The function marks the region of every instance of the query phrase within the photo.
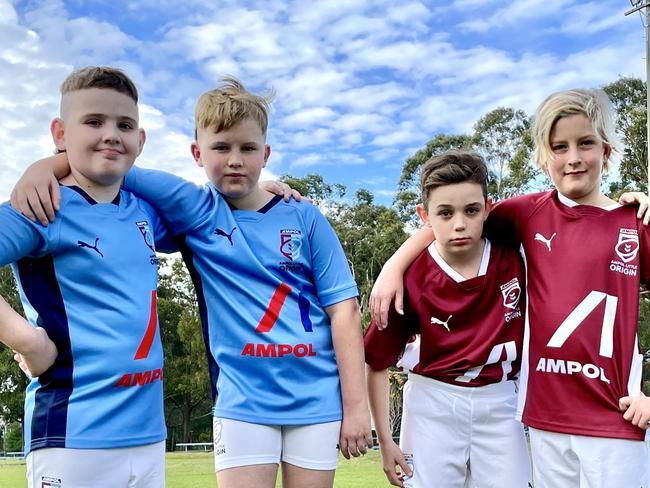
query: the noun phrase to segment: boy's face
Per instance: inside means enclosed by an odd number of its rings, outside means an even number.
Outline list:
[[[443,258],[449,263],[460,260],[482,248],[481,237],[483,229],[483,224],[489,212],[489,202],[484,198],[481,185],[469,182],[463,182],[438,187],[430,191],[426,209],[423,205],[418,205],[417,210],[418,214],[424,223],[431,226],[436,239],[436,248]]]
[[[591,122],[585,115],[577,114],[558,119],[551,132],[550,143],[551,148],[556,156],[553,160],[547,162],[548,173],[558,191],[567,197],[581,204],[592,204],[596,203],[600,194],[600,186],[603,163],[611,153],[610,147],[605,145],[595,131]]]
[[[57,149],[66,151],[72,173],[80,184],[93,186],[93,184],[110,185],[120,181],[121,177],[129,170],[142,149],[145,139],[144,131],[138,128],[138,111],[136,103],[128,96],[111,89],[90,88],[68,93],[63,96],[61,104],[61,117],[53,120],[51,130]]]
[[[251,118],[246,118],[229,129],[215,133],[211,128],[197,130],[197,141],[192,144],[192,153],[198,165],[204,168],[208,177],[218,190],[228,198],[235,199],[243,198],[256,191],[261,171],[266,165],[270,152],[270,147],[265,142],[265,137],[259,125]]]

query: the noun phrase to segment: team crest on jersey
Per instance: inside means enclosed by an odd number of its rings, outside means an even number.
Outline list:
[[[50,477],[46,476],[42,476],[41,479],[41,484],[40,488],[63,488],[62,480],[58,478]]]
[[[517,277],[504,284],[500,288],[502,292],[504,306],[511,309],[516,309],[519,302],[521,292],[521,288],[518,281]]]
[[[506,323],[513,319],[521,316],[521,312],[518,306],[521,294],[521,288],[517,276],[500,286],[503,299],[503,305],[509,310],[504,315]]]
[[[638,272],[638,266],[630,262],[635,260],[639,251],[639,241],[637,229],[628,229],[620,228],[619,233],[618,240],[614,250],[619,259],[612,259],[609,267],[611,271],[623,274],[629,276],[636,276]]]
[[[154,242],[148,221],[142,221],[138,222],[135,222],[142,235],[145,243],[151,250],[153,252],[155,252]]]
[[[280,231],[280,253],[288,259],[294,261],[300,256],[300,251],[302,242],[301,235],[301,231],[296,229],[284,229]]]
[[[639,247],[639,243],[637,231],[632,229],[620,229],[618,241],[615,248],[616,253],[625,264],[635,259],[638,253]]]

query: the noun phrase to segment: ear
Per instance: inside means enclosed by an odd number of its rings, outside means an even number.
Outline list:
[[[201,154],[200,149],[197,142],[195,140],[191,145],[191,152],[194,159],[198,167],[203,167],[203,164],[201,160]]]
[[[138,156],[140,155],[143,149],[146,139],[146,134],[144,130],[145,129],[140,128],[139,131],[139,143]]]
[[[484,220],[487,219],[488,216],[494,205],[492,198],[489,195],[486,199],[485,206]]]
[[[271,149],[270,145],[266,144],[265,146],[264,159],[264,166],[262,167],[265,167],[271,153]]]
[[[610,145],[606,144],[604,144],[603,165],[603,170],[606,171],[609,167],[608,163],[612,153],[612,149]]]
[[[66,151],[65,138],[65,124],[63,118],[58,117],[53,119],[50,126],[50,129],[54,143],[56,147],[59,151]]]
[[[428,213],[423,204],[418,204],[416,207],[416,211],[421,220],[426,227],[430,227],[430,224],[428,220]]]

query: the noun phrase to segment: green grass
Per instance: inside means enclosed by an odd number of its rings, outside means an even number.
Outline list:
[[[213,454],[200,452],[192,453],[177,452],[167,454],[167,488],[216,488],[216,483]],[[348,461],[342,458],[337,471],[334,484],[335,488],[377,488],[390,486],[383,475],[380,455],[378,451],[370,451],[365,457]],[[25,469],[24,461],[0,461],[0,487],[15,488],[26,488]]]

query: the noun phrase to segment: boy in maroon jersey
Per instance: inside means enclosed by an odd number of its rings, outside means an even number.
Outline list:
[[[640,282],[650,284],[650,232],[637,218],[634,208],[619,206],[599,191],[601,176],[618,144],[606,94],[594,90],[570,90],[550,95],[538,108],[533,128],[536,163],[551,177],[555,190],[508,199],[495,206],[486,225],[487,236],[521,245],[526,264],[528,302],[519,396],[518,417],[529,426],[536,488],[607,487],[648,487],[649,455],[645,435],[648,418],[648,400],[640,395],[642,357],[639,353],[636,333]],[[380,286],[394,289],[395,272],[412,258],[405,255],[394,259]],[[375,311],[386,306],[386,297],[392,294],[384,289],[375,301]],[[414,239],[411,256],[430,239],[430,234]]]
[[[467,478],[480,487],[526,487],[530,480],[530,465],[522,425],[514,419],[516,404],[516,378],[519,372],[523,329],[523,269],[519,255],[513,250],[495,246],[482,237],[483,223],[490,209],[487,193],[487,169],[481,157],[471,152],[449,152],[432,158],[423,166],[420,185],[422,203],[416,208],[422,221],[433,229],[437,239],[417,257],[404,276],[405,315],[392,313],[389,318],[390,327],[381,332],[372,324],[365,337],[368,385],[372,411],[379,439],[385,472],[392,485],[407,487],[462,487]],[[420,334],[419,346],[410,345],[411,353],[415,352],[404,394],[400,448],[393,442],[388,423],[388,367],[397,361],[413,334]],[[395,470],[397,464],[406,476],[400,477]]]

